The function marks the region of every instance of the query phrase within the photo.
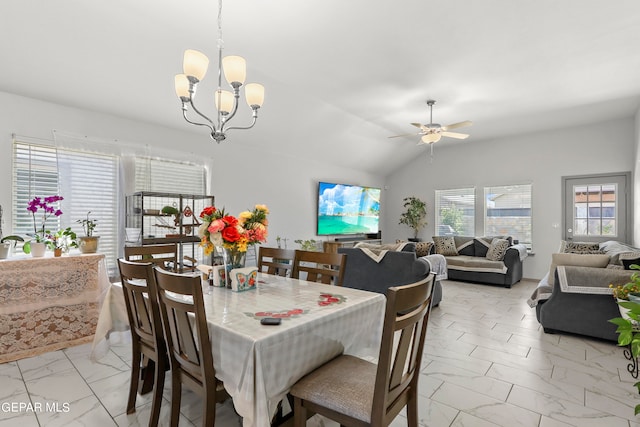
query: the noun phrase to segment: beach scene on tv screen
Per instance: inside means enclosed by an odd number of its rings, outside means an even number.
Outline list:
[[[380,189],[340,184],[325,183],[321,182],[319,186],[318,207],[318,235],[358,234],[363,233],[377,233],[379,228]]]

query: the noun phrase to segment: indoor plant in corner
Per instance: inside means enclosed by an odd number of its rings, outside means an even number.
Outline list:
[[[96,228],[97,219],[90,219],[89,216],[91,212],[90,210],[87,214],[86,219],[78,220],[76,222],[81,224],[85,233],[85,236],[81,236],[77,238],[78,242],[78,247],[82,253],[93,253],[97,252],[99,236],[93,236],[94,229]]]
[[[425,218],[427,213],[426,208],[426,204],[427,203],[416,197],[412,196],[403,199],[403,207],[407,210],[402,213],[398,224],[403,224],[408,226],[414,230],[414,234],[413,238],[409,238],[410,241],[419,241],[418,236],[419,231],[427,224]]]

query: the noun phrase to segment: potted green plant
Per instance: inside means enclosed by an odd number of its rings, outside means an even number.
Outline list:
[[[637,359],[640,354],[640,303],[629,300],[630,294],[633,299],[635,293],[640,292],[640,275],[635,271],[631,276],[631,281],[621,286],[616,286],[610,285],[612,293],[620,308],[621,317],[613,318],[608,321],[617,325],[618,341],[618,346],[629,347],[630,353],[630,357]],[[640,404],[635,405],[635,415],[640,414]],[[630,268],[636,270],[640,270],[640,266],[633,264]],[[640,382],[636,382],[634,385],[640,393]],[[639,300],[634,298],[635,301]]]
[[[66,229],[60,230],[50,235],[47,244],[48,247],[54,251],[54,256],[57,257],[61,256],[63,252],[68,252],[69,249],[78,247],[77,241],[77,237],[76,233],[71,230],[71,227],[67,227]]]
[[[318,248],[317,241],[313,239],[301,240],[303,239],[296,239],[298,240],[294,240],[294,242],[299,244],[300,245],[300,249],[306,251],[318,251]]]
[[[24,242],[24,240],[21,236],[15,235],[4,236],[0,241],[0,259],[6,259],[10,257],[12,252],[15,248],[18,241],[20,242]]]
[[[408,226],[414,230],[414,234],[413,238],[409,238],[410,241],[421,241],[418,238],[418,233],[427,223],[425,219],[427,213],[426,208],[426,202],[414,196],[403,198],[403,206],[406,210],[400,216],[399,224]]]
[[[93,253],[97,252],[99,236],[94,236],[93,234],[95,229],[97,225],[97,219],[92,219],[88,216],[92,213],[89,211],[85,219],[75,221],[82,225],[85,235],[77,238],[78,243],[77,245],[82,253]]]

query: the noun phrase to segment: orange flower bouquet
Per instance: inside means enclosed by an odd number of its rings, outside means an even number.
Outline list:
[[[242,212],[237,218],[225,213],[224,208],[219,210],[213,206],[205,207],[200,215],[202,222],[197,233],[201,239],[200,246],[204,248],[205,255],[211,254],[215,247],[226,249],[230,259],[230,264],[235,267],[241,265],[248,247],[255,244],[266,242],[268,221],[267,216],[269,211],[266,205],[255,205],[254,210]]]

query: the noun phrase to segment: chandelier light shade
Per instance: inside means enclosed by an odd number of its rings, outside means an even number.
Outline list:
[[[245,95],[247,103],[252,111],[252,121],[248,126],[240,127],[232,127],[228,126],[229,121],[235,116],[238,108],[240,89],[244,84],[246,79],[246,62],[244,58],[239,56],[230,56],[222,57],[222,30],[221,26],[222,0],[218,0],[218,87],[213,94],[217,111],[216,121],[211,119],[198,110],[194,104],[197,84],[205,78],[209,64],[209,60],[205,54],[196,50],[189,49],[185,51],[183,61],[183,74],[175,75],[175,91],[182,104],[183,117],[189,123],[199,126],[205,126],[210,130],[212,139],[219,143],[226,139],[226,132],[232,129],[239,130],[252,128],[256,123],[258,110],[264,102],[264,86],[256,83],[250,83],[245,86]],[[189,118],[187,113],[189,108],[204,121],[196,121]],[[233,91],[223,90],[221,87],[223,74]]]
[[[207,71],[209,63],[209,59],[204,54],[200,52],[195,50],[190,49],[185,51],[184,55],[183,66],[183,71],[186,76],[190,76],[196,79],[196,82],[202,81]]]

